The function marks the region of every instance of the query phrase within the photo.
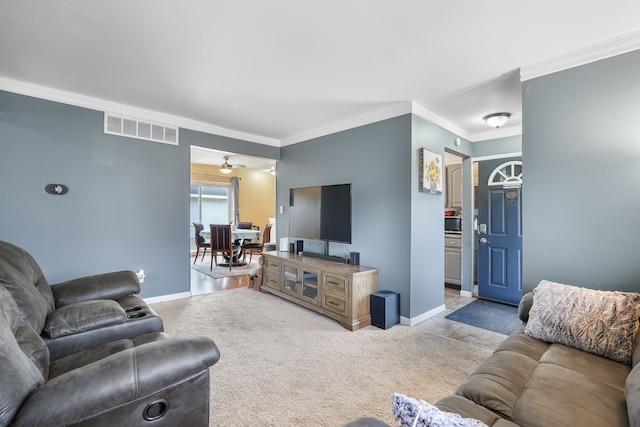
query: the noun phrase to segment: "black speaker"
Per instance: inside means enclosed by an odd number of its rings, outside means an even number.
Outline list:
[[[358,252],[350,252],[349,264],[354,265],[359,265],[360,263],[360,253]]]
[[[304,249],[303,246],[304,241],[302,240],[296,240],[296,249],[295,253],[299,254],[303,252]]]
[[[400,322],[400,294],[392,291],[386,291],[384,290],[370,295],[371,324],[379,328],[386,329],[390,328]]]
[[[292,242],[290,243],[289,244],[289,252],[292,253],[296,253],[295,248],[296,250],[296,244]]]

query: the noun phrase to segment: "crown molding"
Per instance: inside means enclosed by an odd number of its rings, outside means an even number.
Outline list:
[[[521,67],[521,80],[524,81],[561,71],[582,65],[640,49],[640,31],[637,31],[587,47],[580,49],[534,64]]]
[[[407,114],[414,114],[458,136],[471,142],[517,135],[521,135],[521,127],[488,131],[480,134],[471,134],[460,127],[428,110],[415,102],[405,101],[362,115],[295,135],[281,140],[238,131],[182,117],[140,108],[43,86],[0,77],[0,90],[94,110],[116,114],[160,124],[168,125],[276,147],[281,147],[309,140]]]
[[[202,132],[267,145],[279,147],[281,142],[276,139],[238,131],[182,117],[140,108],[74,93],[0,77],[0,90],[38,98],[84,108],[117,114],[138,119]]]
[[[474,140],[473,135],[460,127],[449,121],[435,114],[424,107],[414,102],[412,104],[412,110],[413,114],[426,120],[462,138],[472,142]]]
[[[282,140],[280,146],[285,146],[306,141],[342,131],[377,122],[410,113],[422,118],[458,136],[471,142],[521,135],[522,131],[521,126],[492,130],[477,134],[472,134],[451,122],[435,114],[424,107],[414,102],[407,101],[364,115],[323,127],[314,129]]]
[[[487,140],[496,139],[514,136],[518,136],[522,134],[522,126],[511,126],[506,128],[494,129],[485,132],[477,133],[471,133],[467,131],[447,120],[433,113],[422,106],[421,106],[413,102],[413,113],[418,116],[470,142],[477,142]]]
[[[411,102],[403,102],[359,116],[305,132],[286,138],[281,141],[281,146],[286,146],[324,136],[346,130],[388,119],[411,113],[412,111]]]
[[[473,134],[473,138],[470,142],[477,142],[502,138],[522,135],[522,125],[512,126],[504,128],[495,129],[484,132]]]
[[[492,160],[505,158],[514,157],[518,157],[522,156],[522,151],[517,151],[519,152],[514,152],[497,154],[484,156],[472,157],[473,162],[479,161]]]

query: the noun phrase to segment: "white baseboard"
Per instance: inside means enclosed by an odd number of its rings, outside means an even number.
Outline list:
[[[461,290],[460,293],[461,296],[468,297],[473,297],[473,293],[469,291]]]
[[[189,292],[178,293],[147,298],[142,299],[148,304],[163,302],[180,299],[188,298],[192,296],[192,294],[189,290]]]
[[[413,326],[421,322],[442,312],[445,311],[446,308],[444,304],[441,305],[422,314],[418,316],[410,318],[405,317],[401,315],[401,324],[406,325]]]

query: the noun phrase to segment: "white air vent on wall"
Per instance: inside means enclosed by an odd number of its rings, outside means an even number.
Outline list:
[[[178,128],[166,125],[153,123],[125,117],[105,112],[104,129],[105,133],[142,139],[152,141],[178,145]]]

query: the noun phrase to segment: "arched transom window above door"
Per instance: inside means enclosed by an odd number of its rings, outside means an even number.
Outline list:
[[[519,188],[522,184],[522,161],[508,161],[495,168],[490,175],[488,181],[488,186],[501,186],[505,188]]]

